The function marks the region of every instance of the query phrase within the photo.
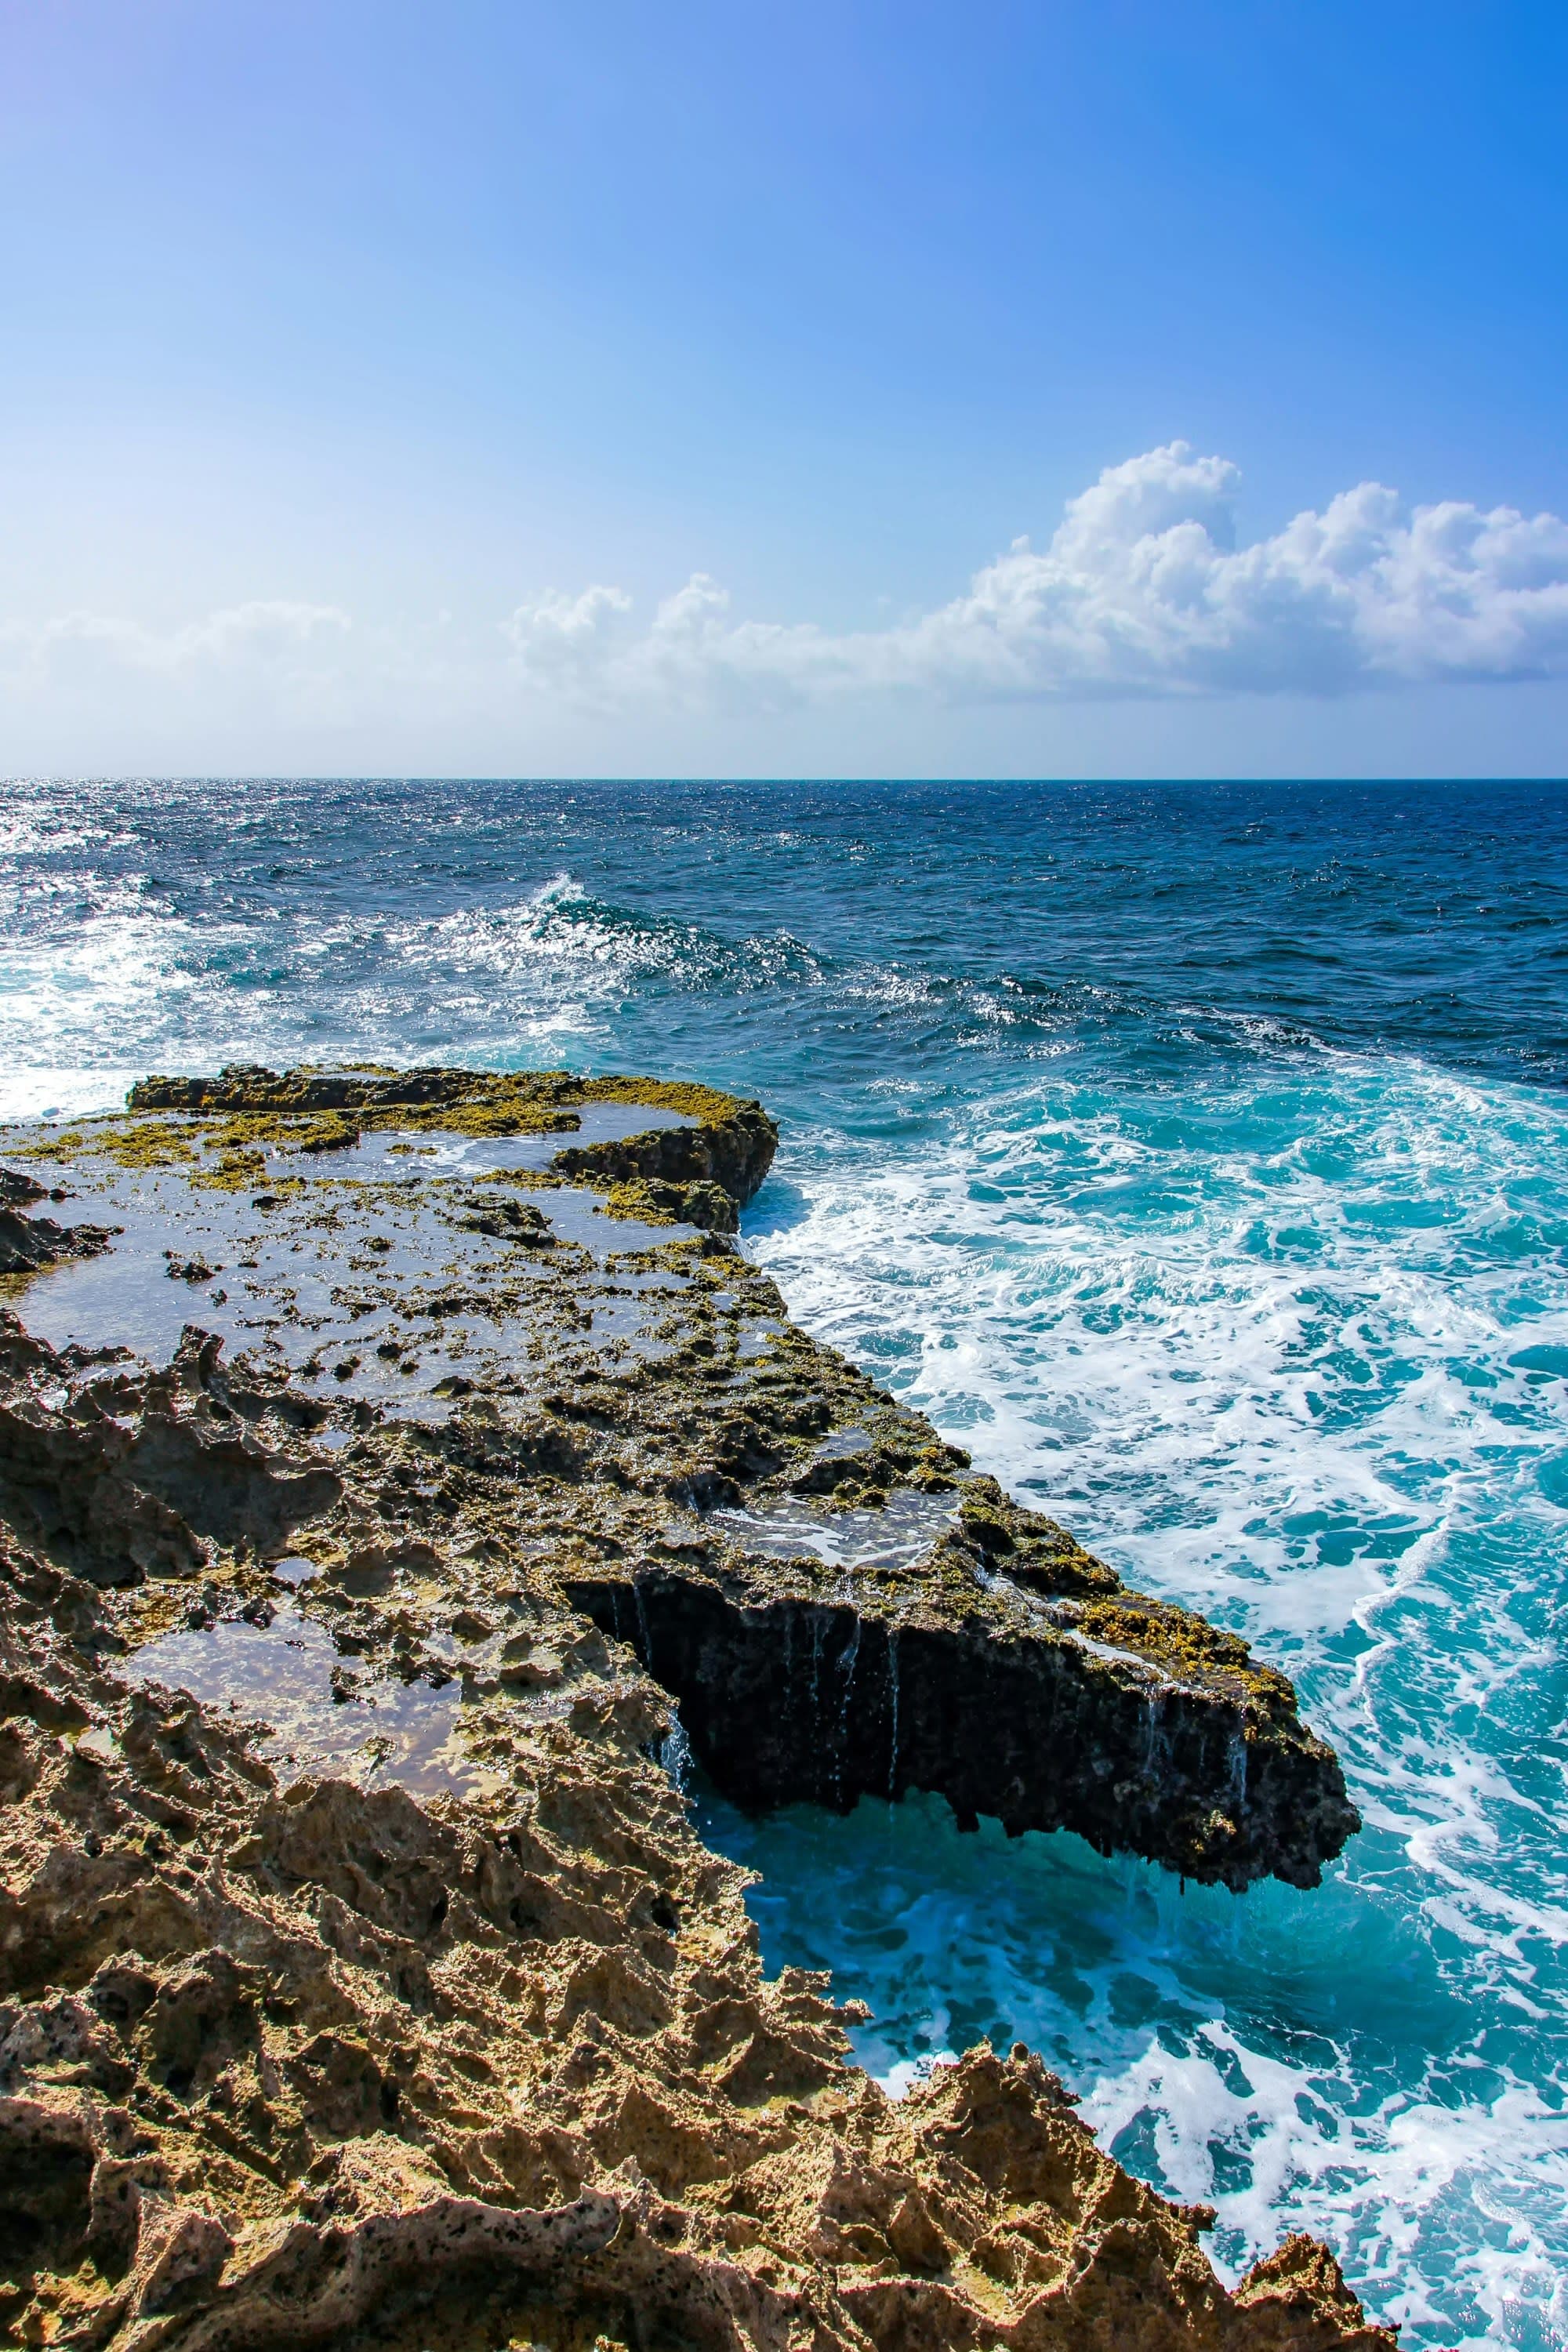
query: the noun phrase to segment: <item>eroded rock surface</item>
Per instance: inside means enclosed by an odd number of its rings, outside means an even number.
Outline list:
[[[1270,1869],[1308,1883],[1355,1824],[1333,1757],[1300,1725],[1289,1686],[1201,1620],[1131,1593],[1050,1520],[1022,1510],[842,1360],[810,1341],[710,1220],[677,1217],[654,1188],[721,1188],[731,1211],[765,1170],[773,1129],[754,1106],[637,1080],[599,1081],[600,1136],[574,1080],[247,1073],[149,1085],[128,1120],[6,1139],[7,1155],[105,1198],[123,1233],[108,1256],[15,1284],[0,1347],[0,2320],[9,2341],[110,2347],[1380,2347],[1325,2249],[1298,2238],[1227,2294],[1201,2248],[1206,2212],[1170,2206],[1098,2151],[1061,2086],[1027,2051],[973,2053],[894,2103],[856,2069],[826,1979],[762,1974],[739,1870],[703,1849],[660,1759],[680,1714],[709,1769],[745,1803],[932,1787],[1017,1829],[1058,1822],[1237,1885]],[[158,1361],[130,1352],[109,1326],[174,1305],[194,1319]],[[546,1147],[529,1168],[504,1154],[531,1136]]]
[[[103,1229],[89,1225],[67,1227],[46,1215],[26,1213],[47,1196],[46,1188],[19,1172],[0,1167],[0,1276],[27,1275],[66,1260],[90,1257],[109,1246],[110,1235]]]

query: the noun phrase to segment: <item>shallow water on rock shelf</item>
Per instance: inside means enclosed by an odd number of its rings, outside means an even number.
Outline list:
[[[796,1500],[755,1509],[719,1508],[709,1515],[709,1523],[724,1530],[749,1550],[784,1559],[805,1554],[847,1571],[910,1567],[956,1518],[956,1507],[949,1495],[929,1495],[902,1489],[892,1492],[882,1507],[837,1509]]]
[[[461,1690],[456,1679],[437,1686],[426,1679],[401,1680],[357,1672],[324,1626],[286,1602],[265,1623],[232,1617],[208,1626],[168,1633],[132,1653],[124,1664],[127,1679],[143,1685],[161,1684],[269,1727],[258,1748],[285,1783],[310,1773],[346,1779],[366,1788],[397,1784],[422,1797],[464,1790],[474,1775],[457,1739]]]
[[[1201,1606],[1297,1679],[1310,1717],[1339,1747],[1367,1826],[1313,1893],[1268,1884],[1239,1899],[1093,1854],[1071,1838],[962,1836],[934,1800],[747,1822],[704,1799],[709,1834],[764,1874],[752,1897],[769,1960],[826,1966],[874,2011],[860,2047],[889,2081],[984,2033],[1036,2042],[1078,2093],[1101,2141],[1169,2192],[1217,2204],[1216,2255],[1231,2274],[1295,2226],[1327,2236],[1373,2311],[1404,2324],[1406,2352],[1484,2345],[1556,2352],[1568,2343],[1568,793],[1527,785],[331,785],[27,787],[26,847],[0,850],[0,1106],[17,1115],[108,1108],[142,1070],[353,1056],[659,1073],[756,1093],[784,1123],[780,1155],[741,1236],[791,1309],[1136,1581]]]
[[[90,1153],[29,1163],[70,1184],[68,1217],[105,1227],[112,1239],[102,1254],[48,1268],[12,1290],[29,1328],[54,1347],[125,1345],[155,1364],[168,1361],[188,1323],[288,1363],[307,1385],[331,1382],[328,1357],[353,1360],[357,1386],[406,1416],[437,1421],[449,1409],[433,1387],[478,1346],[519,1366],[531,1347],[521,1296],[533,1285],[543,1299],[558,1252],[581,1251],[604,1273],[605,1320],[593,1326],[609,1353],[652,1358],[664,1343],[642,1330],[646,1317],[620,1297],[637,1278],[610,1268],[616,1257],[696,1235],[696,1228],[610,1215],[599,1192],[566,1182],[521,1194],[548,1227],[548,1247],[516,1243],[486,1218],[507,1188],[491,1196],[483,1181],[498,1169],[542,1169],[579,1134],[475,1139],[438,1131],[416,1139],[378,1133],[304,1163],[307,1192],[300,1194],[300,1160],[275,1152],[274,1171],[239,1192],[191,1187],[183,1170],[126,1171]],[[653,1106],[584,1105],[582,1132],[594,1142],[690,1121]],[[67,1133],[57,1123],[14,1129],[9,1141],[37,1155]],[[436,1193],[414,1197],[417,1176],[443,1180]],[[344,1282],[345,1259],[360,1279]]]

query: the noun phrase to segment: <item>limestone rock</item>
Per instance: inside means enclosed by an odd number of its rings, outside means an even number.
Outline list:
[[[1201,1619],[1130,1591],[1051,1519],[1022,1509],[848,1364],[791,1328],[777,1295],[691,1207],[716,1187],[732,1211],[768,1164],[774,1129],[757,1107],[641,1079],[230,1070],[216,1080],[151,1080],[72,1172],[120,1200],[121,1169],[158,1192],[167,1226],[142,1241],[165,1299],[164,1255],[252,1273],[245,1326],[185,1329],[159,1365],[101,1339],[51,1348],[12,1315],[0,1321],[0,2336],[110,2352],[238,2352],[312,2345],[425,2352],[681,2345],[749,2351],[1386,2352],[1323,2246],[1295,2237],[1228,2294],[1201,2247],[1211,2214],[1163,2200],[1097,2147],[1061,2084],[1026,2049],[972,2051],[894,2103],[858,2069],[826,1979],[762,1971],[742,1872],[703,1848],[658,1758],[673,1729],[672,1694],[709,1768],[752,1805],[932,1787],[1017,1829],[1062,1821],[1210,1878],[1311,1877],[1355,1825],[1335,1759],[1300,1721],[1289,1685]],[[547,1137],[531,1215],[468,1175],[342,1176],[343,1156],[387,1136]],[[551,1150],[591,1104],[647,1101],[684,1123]],[[244,1704],[191,1695],[216,1658],[239,1661]],[[226,1177],[244,1153],[290,1171],[253,1199]]]

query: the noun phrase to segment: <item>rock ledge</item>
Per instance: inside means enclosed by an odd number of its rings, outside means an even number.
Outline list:
[[[557,1074],[229,1070],[215,1080],[145,1080],[124,1118],[5,1135],[10,1219],[47,1192],[93,1202],[92,1242],[26,1254],[0,1315],[0,2333],[8,2341],[143,2352],[272,2347],[1381,2347],[1326,2248],[1296,2237],[1227,2293],[1200,2244],[1211,2214],[1163,2200],[1096,2148],[1063,2087],[1027,2050],[973,2052],[892,2103],[856,2068],[826,1979],[762,1973],[741,1872],[702,1847],[660,1759],[679,1720],[708,1769],[747,1806],[931,1789],[1015,1830],[1058,1825],[1237,1887],[1270,1871],[1307,1885],[1357,1825],[1333,1755],[1300,1723],[1290,1685],[1202,1619],[1131,1591],[1048,1517],[1023,1510],[859,1372],[792,1327],[776,1292],[724,1238],[772,1158],[775,1129],[760,1108],[701,1088]]]

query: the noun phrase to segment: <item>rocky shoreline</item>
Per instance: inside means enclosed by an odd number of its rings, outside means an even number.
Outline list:
[[[251,1069],[141,1084],[121,1117],[0,1136],[0,2328],[10,2341],[142,2351],[289,2345],[737,2347],[1381,2347],[1325,2249],[1299,2237],[1227,2293],[1201,2248],[1209,2213],[1161,2200],[1097,2149],[1061,2085],[1026,2050],[973,2052],[894,2103],[856,2068],[826,1979],[761,1970],[741,1872],[700,1845],[667,1766],[679,1741],[745,1808],[931,1790],[1013,1831],[1059,1827],[1237,1890],[1269,1873],[1310,1886],[1358,1825],[1336,1759],[1300,1721],[1290,1685],[1199,1617],[1131,1591],[1050,1518],[1020,1508],[923,1423],[802,1331],[729,1238],[776,1141],[763,1108],[707,1089],[639,1078]]]

